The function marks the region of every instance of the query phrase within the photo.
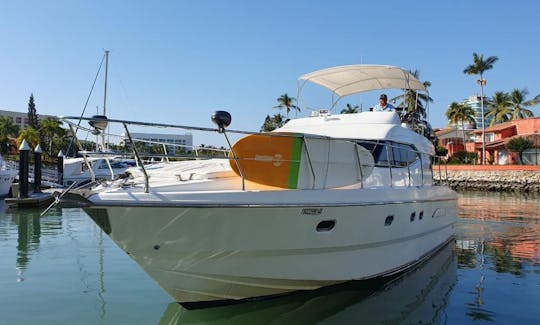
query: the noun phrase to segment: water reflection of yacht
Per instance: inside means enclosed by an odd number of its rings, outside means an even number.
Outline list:
[[[348,283],[348,284],[264,301],[250,302],[242,304],[195,310],[188,310],[175,303],[169,304],[159,324],[222,324],[256,323],[311,324],[315,323],[336,324],[351,324],[360,322],[364,324],[425,324],[438,323],[447,304],[449,295],[456,282],[457,261],[452,241],[430,259],[412,270],[398,276]]]

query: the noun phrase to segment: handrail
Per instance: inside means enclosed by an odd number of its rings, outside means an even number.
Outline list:
[[[133,143],[132,140],[131,135],[125,123],[122,123],[130,141],[133,145],[133,151],[135,155],[137,162],[141,165],[138,167],[140,167],[143,173],[145,181],[144,192],[147,193],[149,192],[149,178],[143,163],[139,155],[136,147]]]
[[[355,142],[354,141],[355,157],[359,168],[360,178],[360,185],[362,189],[364,187],[363,172],[362,165],[359,157],[358,144]]]
[[[415,185],[422,186],[427,184],[426,175],[426,162],[422,159],[432,153],[420,151],[407,143],[403,143],[392,140],[377,140],[342,138],[333,138],[326,136],[298,133],[265,133],[238,131],[244,134],[264,134],[264,136],[289,137],[301,139],[304,152],[297,163],[303,158],[307,161],[313,182],[310,188],[327,188],[327,180],[317,185],[317,180],[320,176],[324,176],[324,165],[318,164],[316,167],[312,153],[312,149],[308,143],[310,139],[315,139],[331,141],[349,141],[354,144],[350,154],[354,154],[356,163],[359,169],[358,174],[359,180],[356,184],[361,188],[366,187],[365,171],[364,167],[377,168],[383,178],[374,181],[375,186],[411,186]],[[134,144],[137,140],[131,136],[128,125],[136,125],[193,129],[205,131],[219,132],[219,129],[209,128],[188,127],[179,125],[139,122],[107,119],[107,122],[118,122],[122,124],[132,146],[133,155],[144,176],[144,184],[145,192],[149,192],[149,177],[142,160],[141,154]],[[234,150],[227,134],[227,132],[238,132],[228,130],[224,135],[227,143],[230,156],[220,157],[213,156],[214,159],[225,159],[234,160],[242,181],[242,190],[245,190],[246,182],[246,176],[241,161],[254,158],[239,157]],[[362,163],[358,146],[362,146],[374,154],[377,147],[386,151],[386,162],[380,161],[375,157],[375,164],[371,166],[366,166]],[[195,149],[195,155],[178,156],[178,158],[199,159],[198,153]],[[95,176],[85,154],[83,157],[95,182]],[[66,121],[69,125],[73,134],[75,134],[72,122]],[[327,159],[326,173],[328,173],[331,159]],[[76,139],[77,144],[82,152],[82,144]],[[163,145],[174,145],[176,144],[159,142]],[[83,118],[83,120],[94,120],[97,118]],[[70,117],[63,117],[64,121]],[[167,153],[166,146],[163,151]],[[78,128],[84,130],[84,126]],[[368,181],[369,187],[372,181]],[[433,173],[431,169],[432,178]]]
[[[393,187],[392,167],[390,161],[390,153],[389,146],[385,146],[386,152],[387,161],[389,170],[390,180],[390,187]],[[393,152],[392,155],[392,161],[394,161],[393,156]]]
[[[315,187],[316,181],[316,176],[314,170],[312,161],[310,156],[309,151],[307,144],[307,142],[305,136],[302,140],[303,145],[304,145],[306,150],[306,154],[310,168],[310,169],[313,179],[312,189],[316,188]],[[301,158],[300,156],[300,160],[301,162]]]
[[[224,129],[220,131],[223,133],[226,140],[229,146],[231,154],[232,154],[233,158],[241,176],[242,182],[242,191],[246,190],[245,189],[245,176],[242,168],[238,158],[232,146],[226,133]]]
[[[94,182],[95,182],[96,178],[92,166],[88,160],[86,155],[83,155],[83,159],[88,169],[91,176],[91,181]],[[82,149],[83,149],[81,144],[76,136],[74,136],[75,141],[80,150],[82,151]],[[73,135],[74,133],[75,135],[75,131],[72,124],[69,124],[70,129]]]

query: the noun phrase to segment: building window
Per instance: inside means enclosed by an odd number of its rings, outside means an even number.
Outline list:
[[[495,134],[493,133],[487,133],[485,134],[486,140],[486,142],[493,142],[495,139]]]

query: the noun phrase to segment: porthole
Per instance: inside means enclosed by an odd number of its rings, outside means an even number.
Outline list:
[[[316,229],[317,232],[329,231],[333,229],[335,226],[336,221],[334,220],[325,220],[318,223]]]
[[[414,221],[416,216],[416,212],[412,212],[410,216],[410,222],[413,222]]]
[[[394,219],[394,216],[392,215],[390,215],[386,217],[385,221],[384,226],[390,226],[392,223]]]
[[[419,214],[419,220],[422,220],[423,219],[424,211],[421,211]]]

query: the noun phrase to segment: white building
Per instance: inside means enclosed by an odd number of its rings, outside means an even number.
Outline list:
[[[19,112],[3,110],[0,110],[0,116],[7,117],[11,118],[14,124],[18,126],[20,130],[22,130],[27,127],[29,123],[28,116],[28,112]],[[53,116],[38,114],[38,118],[40,121],[46,118],[57,118]]]
[[[187,152],[191,152],[193,149],[193,136],[191,133],[179,134],[170,134],[148,133],[131,133],[131,136],[136,143],[136,139],[141,140],[148,141],[145,145],[150,146],[157,144],[171,144],[167,146],[167,151],[169,155],[175,155],[177,150],[182,147]]]
[[[481,96],[475,95],[474,96],[470,96],[462,102],[465,104],[471,107],[476,113],[475,117],[474,117],[477,130],[482,128],[482,113],[481,100]],[[484,113],[488,111],[488,106],[487,106],[489,99],[490,98],[484,97],[483,103],[484,107]],[[491,121],[492,117],[490,116],[484,120],[485,127],[488,127]]]

